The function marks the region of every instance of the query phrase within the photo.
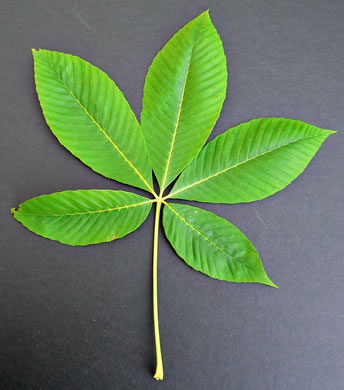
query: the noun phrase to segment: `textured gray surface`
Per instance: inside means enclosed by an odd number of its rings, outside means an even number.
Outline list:
[[[344,390],[344,328],[343,255],[344,185],[343,181],[344,119],[344,5],[342,0],[314,1],[309,0],[165,1],[16,1],[2,0],[0,4],[1,54],[1,120],[0,273],[0,389],[92,389],[255,390]],[[61,147],[45,124],[34,90],[31,47],[75,53],[100,67],[110,75],[125,93],[136,114],[140,114],[143,83],[147,68],[156,53],[175,31],[209,6],[212,19],[222,38],[229,65],[229,94],[212,136],[243,121],[262,116],[286,116],[310,122],[321,127],[340,130],[327,140],[304,174],[285,190],[263,201],[245,205],[202,205],[235,223],[250,238],[259,251],[270,276],[281,288],[275,289],[258,285],[237,285],[213,280],[188,268],[175,254],[161,232],[159,259],[159,294],[161,335],[166,377],[164,383],[156,383],[152,378],[154,355],[151,298],[151,265],[153,213],[138,231],[117,242],[81,248],[72,248],[35,236],[13,220],[8,209],[31,197],[66,189],[90,188],[129,189],[95,174]]]

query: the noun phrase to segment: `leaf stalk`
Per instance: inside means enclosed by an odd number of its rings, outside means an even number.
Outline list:
[[[160,214],[162,202],[160,196],[157,200],[156,205],[155,219],[154,232],[153,257],[153,310],[154,326],[154,330],[156,350],[156,371],[154,377],[157,380],[163,380],[163,364],[161,351],[160,340],[159,328],[158,315],[158,308],[157,273],[158,251],[158,240],[159,228]]]

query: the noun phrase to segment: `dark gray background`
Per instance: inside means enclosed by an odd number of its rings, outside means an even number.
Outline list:
[[[164,1],[70,1],[0,1],[1,61],[1,168],[0,353],[0,389],[70,389],[273,390],[344,390],[344,330],[343,253],[344,185],[343,181],[344,119],[344,4],[342,0],[316,1],[312,0]],[[160,324],[165,371],[164,383],[153,381],[154,355],[151,297],[151,270],[153,215],[134,233],[116,242],[80,248],[69,247],[34,235],[14,220],[8,210],[28,198],[61,190],[98,188],[121,189],[129,188],[95,174],[60,146],[44,122],[34,89],[31,47],[71,52],[88,60],[108,73],[124,92],[135,112],[139,117],[145,73],[155,54],[180,27],[209,7],[212,19],[221,36],[228,59],[230,79],[227,100],[211,137],[232,126],[255,117],[282,116],[303,120],[324,128],[335,129],[339,132],[327,140],[304,174],[283,191],[263,201],[244,205],[201,205],[233,222],[250,238],[260,253],[268,273],[279,289],[259,285],[231,284],[211,279],[192,270],[179,259],[161,233],[159,255],[159,288]]]

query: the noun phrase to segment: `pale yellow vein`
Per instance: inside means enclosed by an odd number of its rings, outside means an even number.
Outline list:
[[[103,212],[116,211],[129,208],[136,207],[146,204],[155,202],[155,198],[154,200],[149,200],[142,202],[134,204],[121,206],[119,207],[104,209],[97,210],[93,210],[82,212],[71,213],[57,214],[38,214],[21,212],[19,206],[19,209],[14,214],[19,213],[20,215],[37,216],[45,216],[49,217],[54,216],[58,217],[65,216],[79,215],[94,214]]]
[[[239,163],[226,168],[216,173],[184,187],[183,188],[172,193],[163,198],[164,199],[168,199],[177,194],[211,179],[226,172],[235,168],[250,161],[252,161],[258,158],[268,154],[272,152],[274,152],[282,148],[301,141],[308,139],[319,137],[324,137],[324,135],[317,135],[315,136],[305,137],[282,145],[278,147],[262,153],[253,157],[246,159]]]
[[[122,157],[129,165],[140,178],[151,192],[155,194],[154,190],[140,172],[126,156],[120,149],[118,146],[100,125],[81,102],[73,92],[68,86],[62,79],[58,80],[61,81],[65,87],[78,103],[82,108],[85,112],[95,124],[98,128],[110,142]]]

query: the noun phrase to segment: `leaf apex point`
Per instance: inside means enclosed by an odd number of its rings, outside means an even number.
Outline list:
[[[205,16],[209,16],[209,8],[199,14],[198,17],[201,18]]]
[[[265,274],[265,275],[262,281],[260,282],[271,287],[278,288],[279,288],[269,277],[269,276]]]
[[[269,279],[269,280],[266,284],[270,286],[278,289],[279,287]]]

